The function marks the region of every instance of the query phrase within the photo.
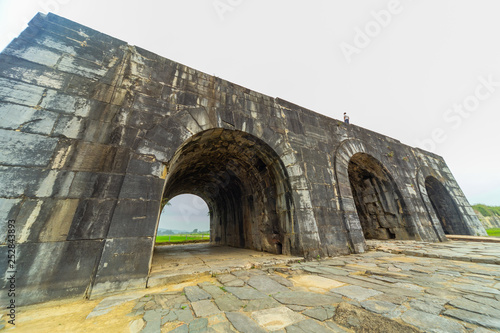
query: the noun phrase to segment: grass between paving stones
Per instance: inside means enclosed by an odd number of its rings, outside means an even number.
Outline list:
[[[193,242],[191,243],[200,242],[208,242],[210,237],[208,234],[187,234],[181,235],[175,234],[177,235],[167,235],[157,236],[156,239],[156,244],[160,244],[181,243],[186,243]]]
[[[491,236],[496,237],[500,237],[500,228],[495,228],[491,229],[488,229],[486,230],[488,235]]]

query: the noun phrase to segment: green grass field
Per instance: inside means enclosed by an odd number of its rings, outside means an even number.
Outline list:
[[[500,237],[500,228],[494,228],[492,229],[488,229],[486,230],[489,236]]]
[[[156,243],[169,243],[192,242],[205,240],[208,241],[210,236],[208,235],[210,234],[195,234],[179,235],[175,234],[177,235],[167,235],[157,236],[156,239]]]

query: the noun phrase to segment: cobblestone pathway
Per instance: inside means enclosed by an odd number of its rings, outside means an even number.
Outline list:
[[[454,242],[435,244],[411,242],[369,242],[370,246],[376,250],[357,255],[289,264],[271,268],[240,270],[211,277],[177,291],[166,290],[129,299],[117,296],[104,299],[86,318],[92,318],[113,310],[113,305],[134,302],[135,306],[124,319],[128,321],[130,332],[315,332],[500,332],[500,251],[497,244]]]

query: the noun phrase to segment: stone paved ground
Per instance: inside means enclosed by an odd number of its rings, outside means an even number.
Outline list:
[[[120,319],[130,332],[358,332],[500,332],[500,251],[497,244],[454,242],[434,244],[411,242],[372,242],[368,244],[375,250],[362,254],[305,262],[299,262],[264,268],[239,270],[176,286],[171,285],[161,290],[109,297],[101,301],[82,321],[92,322],[96,331],[106,323],[97,321],[112,315],[116,309],[127,309]],[[29,320],[23,322],[26,331],[36,332]],[[21,324],[17,329],[23,331]],[[55,327],[51,332],[59,331]]]

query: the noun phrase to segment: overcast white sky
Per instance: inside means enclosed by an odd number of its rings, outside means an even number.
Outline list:
[[[50,11],[173,60],[273,97],[279,97],[339,120],[345,110],[351,117],[351,123],[379,132],[413,146],[418,146],[443,156],[470,202],[500,205],[500,84],[500,2],[496,0],[399,0],[206,0],[122,1],[108,0],[0,0],[0,49],[23,30],[30,18],[38,12]]]

